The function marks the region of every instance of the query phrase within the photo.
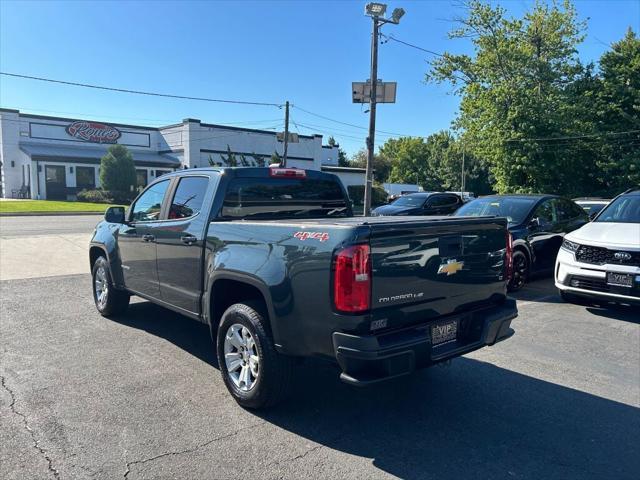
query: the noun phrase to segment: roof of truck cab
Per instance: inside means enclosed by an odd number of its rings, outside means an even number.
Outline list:
[[[283,219],[261,220],[242,219],[229,221],[232,223],[257,224],[268,224],[273,223],[281,225],[309,226],[316,225],[354,226],[382,224],[398,224],[424,222],[458,221],[462,219],[479,220],[494,220],[502,217],[488,216],[462,216],[458,217],[450,216],[374,216],[367,217],[357,216],[351,217],[332,217],[313,219]]]
[[[164,177],[193,174],[196,174],[200,172],[207,173],[211,173],[211,172],[223,174],[227,172],[232,172],[238,176],[243,176],[237,174],[249,174],[261,172],[265,172],[273,167],[217,167],[209,166],[211,167],[205,167],[189,168],[180,170],[176,170],[162,175]],[[312,174],[312,176],[325,177],[334,177],[336,175],[316,170],[299,169],[291,167],[274,167],[275,168],[284,168],[294,170],[304,170],[308,174]],[[293,178],[291,177],[281,177],[284,178]]]

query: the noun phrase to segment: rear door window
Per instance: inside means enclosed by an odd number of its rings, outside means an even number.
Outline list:
[[[168,216],[169,219],[179,219],[191,217],[198,214],[202,209],[209,181],[209,177],[189,176],[180,178],[180,179],[170,206]]]
[[[533,217],[538,219],[541,226],[548,226],[552,225],[555,221],[555,217],[553,204],[552,200],[546,200],[540,205],[536,209]]]
[[[332,180],[317,179],[277,178],[234,178],[228,186],[221,213],[221,218],[234,219],[255,218],[259,219],[284,218],[316,218],[349,216],[349,210],[345,196],[339,183]]]

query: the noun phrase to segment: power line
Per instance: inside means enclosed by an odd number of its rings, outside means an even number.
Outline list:
[[[507,142],[513,142],[536,141],[545,141],[568,140],[597,137],[604,136],[610,136],[630,134],[636,133],[640,133],[640,130],[629,130],[631,131],[615,132],[606,132],[591,134],[568,136],[550,137],[530,138],[508,139]]]
[[[264,106],[272,106],[280,108],[284,105],[273,103],[235,100],[217,99],[202,97],[195,97],[161,93],[111,87],[77,82],[73,82],[33,76],[4,72],[0,72],[1,75],[17,78],[27,79],[53,83],[110,91],[150,96],[200,101],[220,103]]]
[[[389,35],[382,34],[379,34],[387,40],[391,40],[409,47],[437,56],[441,57],[444,56],[443,54],[427,49],[421,47],[404,41],[398,39],[393,36]]]
[[[306,113],[335,123],[344,125],[359,129],[368,130],[368,127],[363,127],[358,125],[340,121],[320,114],[318,114],[302,108],[296,105],[291,106],[296,109]],[[412,136],[400,133],[380,130],[374,130],[378,133],[388,134],[394,136]]]

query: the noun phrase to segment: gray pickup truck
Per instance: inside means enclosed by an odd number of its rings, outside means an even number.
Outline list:
[[[127,209],[111,206],[95,230],[90,246],[94,301],[103,316],[123,315],[133,294],[209,325],[223,379],[234,400],[248,408],[268,407],[283,398],[291,384],[297,358],[314,356],[332,359],[340,366],[340,379],[352,385],[365,385],[402,375],[506,339],[514,333],[509,324],[517,315],[516,302],[505,294],[511,259],[511,245],[505,219],[489,217],[354,217],[344,187],[335,175],[289,168],[209,168],[177,171],[154,180]]]

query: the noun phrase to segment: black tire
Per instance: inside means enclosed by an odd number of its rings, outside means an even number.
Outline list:
[[[508,291],[513,292],[521,290],[528,280],[529,274],[529,261],[527,255],[519,249],[513,252],[513,266],[512,275],[508,285]]]
[[[92,269],[92,288],[94,301],[97,309],[100,314],[107,317],[124,313],[129,305],[130,295],[127,291],[116,289],[113,282],[109,264],[105,257],[99,256],[95,262]],[[106,284],[106,294],[105,298],[99,298],[99,283]]]
[[[276,351],[266,323],[266,317],[259,303],[248,302],[245,304],[239,303],[231,306],[223,313],[217,333],[217,355],[221,374],[227,388],[237,403],[246,408],[259,409],[275,405],[287,396],[291,388],[292,376],[295,360],[291,357],[280,354]],[[235,384],[243,373],[238,373],[238,378],[232,377],[228,369],[225,353],[225,341],[228,333],[234,334],[230,329],[237,325],[245,327],[253,340],[251,351],[257,353],[258,361],[257,368],[257,377],[249,377],[254,380],[252,385],[247,391],[247,384]],[[235,349],[228,354],[233,355],[235,360],[243,360],[235,355],[244,355],[228,342],[227,347]],[[249,368],[250,360],[246,360],[246,368],[253,372]],[[251,352],[245,347],[245,351],[251,356]],[[243,331],[239,333],[243,339]],[[245,368],[243,363],[240,370]]]

